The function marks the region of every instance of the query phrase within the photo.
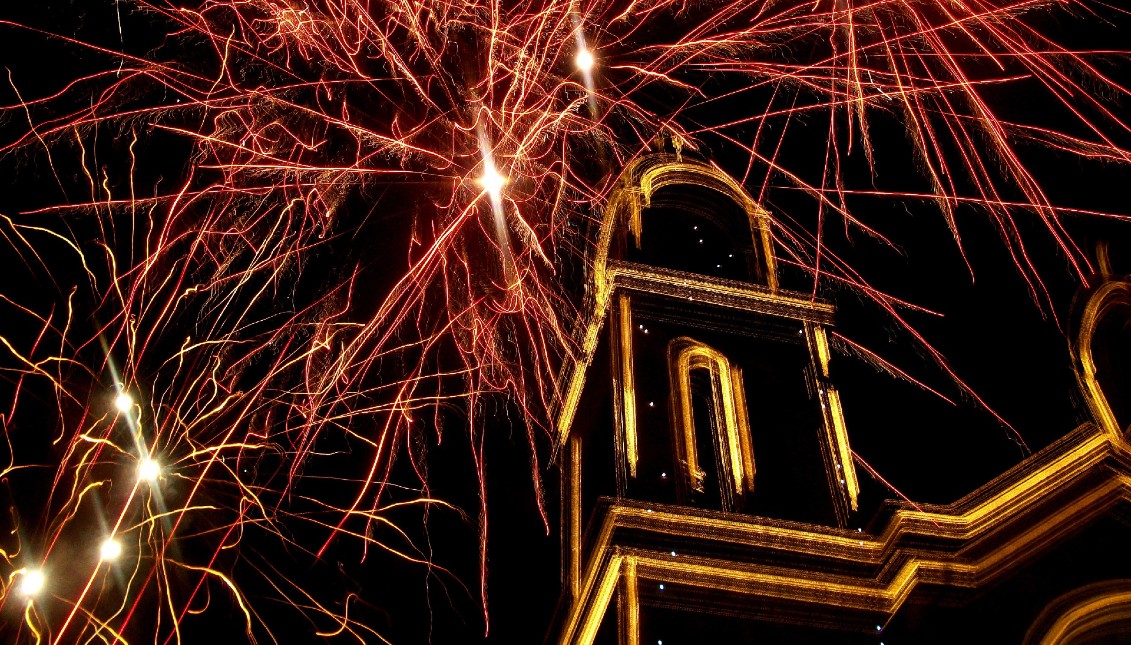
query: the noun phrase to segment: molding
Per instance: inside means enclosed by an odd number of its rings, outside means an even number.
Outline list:
[[[578,340],[579,348],[575,358],[563,365],[561,382],[566,383],[556,415],[556,433],[559,443],[564,443],[568,437],[583,390],[586,376],[601,338],[601,331],[609,318],[611,305],[619,300],[614,295],[648,294],[759,314],[767,314],[822,325],[831,325],[835,312],[833,305],[804,294],[765,287],[745,282],[728,280],[627,262],[612,261],[597,275],[600,297],[594,302]]]
[[[737,606],[756,599],[759,605],[808,606],[805,621],[821,625],[821,615],[855,616],[862,628],[893,615],[916,589],[927,586],[954,589],[977,589],[990,584],[1131,499],[1131,456],[1123,442],[1116,442],[1095,424],[1086,424],[950,506],[896,507],[882,531],[874,534],[612,499],[594,530],[580,595],[567,616],[559,643],[589,645],[595,632],[585,628],[601,621],[625,560],[633,561],[638,582],[663,582],[672,597],[683,592],[691,603],[702,592],[721,593]],[[676,557],[656,546],[659,539],[683,548]]]

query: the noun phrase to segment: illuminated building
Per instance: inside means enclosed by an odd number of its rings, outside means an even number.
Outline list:
[[[1128,355],[1126,322],[1131,319],[1131,284],[1105,276],[1081,301],[1074,352],[1081,390],[1093,418],[951,505],[886,502],[878,513],[858,508],[859,480],[828,341],[834,305],[781,288],[765,212],[735,181],[710,164],[673,154],[646,156],[626,169],[605,213],[587,295],[589,316],[579,360],[565,368],[565,400],[557,416],[562,476],[563,594],[549,642],[628,645],[724,642],[879,643],[1023,642],[1028,643],[1112,642],[1131,631],[1131,532],[1126,513],[1131,495],[1131,456],[1125,431],[1128,421],[1125,365],[1113,357]]]

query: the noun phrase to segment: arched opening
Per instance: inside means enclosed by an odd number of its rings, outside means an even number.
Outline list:
[[[740,510],[745,494],[754,490],[755,465],[741,369],[731,364],[727,357],[707,345],[687,337],[672,340],[669,347],[669,358],[676,450],[682,469],[688,500],[698,505],[720,507],[726,510]]]
[[[630,245],[627,259],[644,264],[716,277],[758,283],[753,269],[757,259],[754,252],[749,217],[743,208],[718,191],[698,185],[668,185],[657,190],[641,214],[642,224],[639,248]]]

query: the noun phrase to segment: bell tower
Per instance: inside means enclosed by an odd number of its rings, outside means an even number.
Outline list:
[[[566,366],[563,403],[556,417],[562,453],[563,613],[559,619],[561,643],[613,642],[636,645],[664,618],[648,619],[640,608],[672,606],[735,615],[748,613],[737,605],[727,587],[751,582],[740,548],[719,537],[733,526],[736,532],[843,531],[857,506],[858,485],[837,390],[830,378],[829,328],[835,312],[831,304],[780,289],[769,216],[737,182],[713,165],[676,154],[653,154],[633,162],[623,173],[605,212],[588,286],[587,318],[577,362]]]

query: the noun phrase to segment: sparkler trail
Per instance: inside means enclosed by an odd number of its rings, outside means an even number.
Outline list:
[[[906,318],[917,307],[874,287],[828,232],[838,229],[898,245],[855,201],[916,198],[933,203],[962,250],[958,213],[976,210],[994,224],[1034,300],[1051,313],[1055,305],[1028,247],[1034,220],[1081,280],[1094,270],[1064,220],[1077,212],[1052,201],[1018,146],[1037,143],[1074,159],[1128,164],[1129,123],[1114,106],[1128,91],[1100,65],[1112,53],[1061,47],[1038,18],[1053,14],[1097,20],[1116,11],[1084,0],[808,0],[685,2],[674,0],[474,2],[361,0],[116,0],[112,20],[129,15],[107,44],[18,22],[3,22],[3,32],[37,38],[105,62],[104,71],[81,75],[60,87],[29,96],[13,78],[15,101],[1,110],[19,132],[0,144],[8,158],[41,160],[59,191],[0,221],[7,256],[53,292],[2,291],[4,478],[14,510],[2,541],[4,629],[14,642],[181,642],[209,615],[238,615],[225,638],[286,641],[286,630],[374,642],[383,636],[351,590],[325,596],[284,575],[280,556],[316,564],[337,548],[428,564],[429,548],[397,524],[402,510],[457,512],[431,494],[425,448],[453,431],[468,432],[483,505],[487,486],[482,453],[491,410],[508,405],[536,456],[548,441],[560,365],[576,351],[585,264],[600,208],[620,168],[658,144],[685,150],[709,144],[746,164],[744,182],[763,203],[776,194],[802,194],[813,217],[772,211],[777,253],[818,292],[849,288],[882,310],[967,394],[975,394]],[[1065,113],[1064,128],[1007,120],[988,98],[1001,86],[1022,86]],[[884,163],[887,145],[919,168],[915,185],[889,189],[853,173]],[[130,50],[130,19],[155,27],[142,50]],[[801,131],[810,142],[817,127],[825,150],[791,150]],[[883,365],[879,352],[858,346],[853,351]],[[478,529],[486,545],[487,510],[480,507]],[[43,481],[50,492],[18,499]],[[875,132],[900,125],[900,141]],[[188,159],[182,175],[169,159]],[[536,460],[532,487],[542,495]],[[486,609],[486,572],[478,590]]]

